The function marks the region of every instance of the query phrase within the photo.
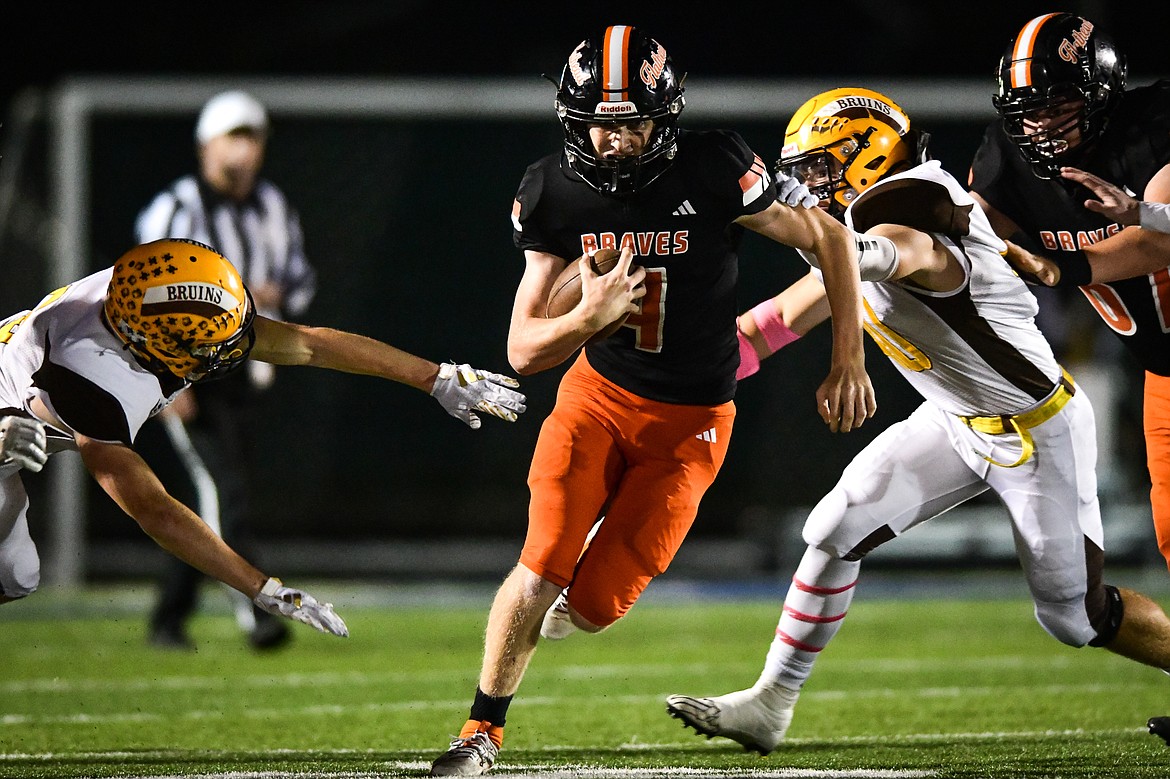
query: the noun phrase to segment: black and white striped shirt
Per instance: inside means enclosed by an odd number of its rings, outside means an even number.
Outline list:
[[[270,318],[298,318],[308,307],[316,291],[316,273],[305,257],[299,216],[281,191],[269,181],[260,178],[250,198],[241,203],[225,198],[195,176],[189,175],[175,181],[140,212],[135,225],[136,237],[139,243],[165,238],[186,238],[208,244],[234,263],[248,287],[256,288],[270,281],[278,283],[283,291],[281,311],[259,311]]]

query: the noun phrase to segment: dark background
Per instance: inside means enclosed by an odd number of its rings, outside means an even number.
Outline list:
[[[1165,3],[1083,2],[1057,7],[1033,3],[847,2],[818,4],[649,4],[585,10],[559,3],[226,3],[154,4],[130,11],[43,3],[24,9],[25,22],[3,25],[0,88],[4,105],[27,89],[50,90],[64,78],[79,75],[217,76],[226,81],[261,76],[503,76],[538,79],[541,73],[557,74],[577,41],[611,23],[641,24],[665,45],[678,67],[694,77],[838,78],[843,85],[881,77],[986,79],[989,111],[994,67],[1007,42],[1031,16],[1054,10],[1081,12],[1109,32],[1129,56],[1132,82],[1170,73],[1164,41],[1170,19]],[[302,213],[310,259],[320,272],[320,291],[305,320],[370,334],[437,361],[452,359],[506,372],[507,319],[523,260],[511,245],[510,204],[525,164],[559,147],[560,133],[550,108],[548,122],[353,121],[275,115],[266,174],[286,191]],[[446,538],[471,534],[520,540],[525,522],[527,464],[541,421],[550,408],[562,367],[525,380],[531,410],[516,426],[489,420],[473,434],[419,392],[365,378],[285,368],[255,424],[257,525],[266,536],[310,539]],[[713,538],[749,535],[821,497],[858,449],[921,402],[875,348],[867,353],[880,404],[879,416],[858,433],[833,437],[814,413],[814,391],[828,370],[828,328],[794,344],[739,390],[736,435],[724,470],[704,503],[695,533]],[[102,117],[93,126],[91,269],[108,265],[132,243],[133,217],[157,190],[194,168],[192,117]],[[0,236],[0,266],[12,282],[0,291],[5,312],[30,305],[45,288],[36,221],[18,207],[17,236]],[[773,294],[804,271],[799,258],[750,233],[743,246],[741,304],[745,307]],[[934,122],[934,154],[961,178],[982,134],[981,122]],[[141,538],[107,498],[93,490],[91,526],[95,538]],[[736,122],[733,127],[767,160],[775,159],[782,127],[773,122]],[[1132,423],[1122,444],[1142,477],[1140,424]],[[44,195],[33,177],[22,192],[30,205]],[[42,202],[41,227],[54,204]],[[683,127],[705,127],[683,115]]]
[[[398,2],[240,2],[105,4],[26,3],[7,12],[0,38],[5,63],[2,81],[7,92],[31,84],[48,85],[64,73],[356,75],[491,75],[536,76],[543,71],[557,72],[577,42],[604,24],[639,24],[661,40],[683,69],[699,74],[785,77],[819,75],[989,76],[1008,40],[1033,16],[1054,11],[1081,13],[1112,35],[1128,54],[1133,73],[1164,73],[1170,7],[1154,0],[1083,0],[1063,3],[1007,2],[872,1],[733,3]]]

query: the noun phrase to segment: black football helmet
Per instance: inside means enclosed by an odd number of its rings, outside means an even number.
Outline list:
[[[566,154],[570,167],[595,189],[606,194],[627,194],[646,186],[659,177],[671,164],[677,152],[677,121],[685,104],[682,83],[664,47],[641,30],[630,26],[610,26],[601,36],[583,41],[575,48],[563,70],[557,88],[555,107],[564,132]],[[652,134],[643,152],[635,158],[604,158],[597,155],[589,136],[588,125],[643,121],[654,121]]]
[[[1046,179],[1058,178],[1061,165],[1070,164],[1078,154],[1091,146],[1104,130],[1112,113],[1122,99],[1127,71],[1125,59],[1109,38],[1084,18],[1066,13],[1051,13],[1031,19],[1011,41],[998,66],[998,92],[992,99],[1007,134],[1038,177]],[[1033,119],[1041,112],[1059,112],[1060,107],[1079,100],[1083,102],[1079,109],[1070,113],[1068,119],[1057,126],[1025,131],[1025,119]],[[1069,137],[1079,130],[1079,139]]]

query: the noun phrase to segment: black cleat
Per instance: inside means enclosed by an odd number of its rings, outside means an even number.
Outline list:
[[[1170,716],[1151,717],[1147,722],[1148,732],[1153,735],[1160,737],[1170,746]]]
[[[167,623],[151,627],[147,643],[156,648],[173,651],[196,651],[196,646],[181,624]]]

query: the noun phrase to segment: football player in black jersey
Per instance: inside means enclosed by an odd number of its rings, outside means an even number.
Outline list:
[[[971,169],[970,189],[1000,236],[1057,262],[1059,284],[1079,286],[1092,306],[1145,370],[1144,423],[1154,522],[1160,550],[1170,565],[1170,267],[1170,235],[1118,223],[1106,213],[1085,207],[1085,192],[1075,179],[1061,176],[1062,167],[1074,166],[1154,203],[1170,203],[1170,80],[1126,91],[1126,60],[1109,38],[1088,19],[1065,13],[1049,13],[1030,20],[1011,41],[998,66],[998,91],[993,101],[1000,118],[988,127]]]
[[[585,347],[561,380],[556,406],[541,428],[528,477],[531,493],[528,534],[519,562],[498,591],[488,621],[482,670],[467,723],[432,767],[432,775],[476,775],[491,769],[502,740],[507,709],[537,644],[545,617],[559,609],[569,627],[597,633],[624,615],[653,577],[666,569],[694,520],[700,499],[722,465],[732,428],[739,347],[736,334],[737,247],[745,228],[821,256],[833,321],[833,369],[816,394],[821,415],[833,431],[855,429],[876,407],[861,348],[860,285],[853,234],[819,209],[795,209],[777,202],[776,187],[764,164],[733,131],[687,132],[676,128],[684,103],[682,82],[663,46],[635,27],[614,26],[574,48],[557,84],[556,109],[564,134],[564,149],[531,165],[523,176],[513,209],[514,242],[525,254],[526,267],[514,303],[508,343],[510,363],[522,375],[558,366]],[[581,270],[581,300],[570,313],[546,319],[548,294],[561,271],[576,260]],[[586,255],[603,248],[621,250],[618,267],[603,276],[592,271]],[[590,340],[595,333],[628,313],[624,325],[606,339]]]

